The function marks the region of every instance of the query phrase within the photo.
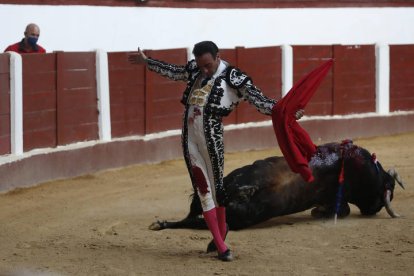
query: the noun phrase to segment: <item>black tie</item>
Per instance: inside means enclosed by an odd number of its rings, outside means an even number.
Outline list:
[[[207,83],[210,79],[211,81],[211,77],[208,77],[204,79],[201,83],[201,87],[204,87]]]

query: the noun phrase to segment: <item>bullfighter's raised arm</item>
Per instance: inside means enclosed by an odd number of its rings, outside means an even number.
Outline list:
[[[138,47],[138,53],[130,54],[128,58],[131,63],[136,64],[146,63],[148,69],[163,76],[176,81],[187,81],[190,71],[196,68],[195,62],[188,62],[187,65],[179,65],[171,64],[155,59],[146,56],[144,52]]]

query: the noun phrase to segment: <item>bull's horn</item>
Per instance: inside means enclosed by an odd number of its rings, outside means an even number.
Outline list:
[[[391,175],[403,189],[405,189],[404,185],[399,174],[398,173],[394,168],[393,168],[387,171],[389,175]]]
[[[390,199],[391,195],[391,190],[388,190],[387,188],[385,195],[385,206],[387,213],[393,218],[397,218],[401,216],[397,214],[398,213],[395,213],[391,207]]]

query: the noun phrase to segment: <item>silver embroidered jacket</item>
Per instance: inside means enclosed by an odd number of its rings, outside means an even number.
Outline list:
[[[245,74],[235,67],[227,66],[225,70],[218,76],[214,80],[209,94],[204,105],[204,115],[203,119],[205,128],[204,133],[207,142],[207,146],[212,165],[214,174],[217,199],[220,204],[225,204],[226,198],[226,194],[223,188],[223,176],[224,154],[222,117],[229,115],[233,109],[237,106],[240,101],[245,100],[254,105],[259,112],[270,116],[276,101],[265,96],[253,83],[250,77]],[[168,78],[177,81],[186,81],[187,85],[181,101],[186,107],[183,118],[182,143],[184,155],[194,188],[196,188],[192,174],[188,148],[188,132],[187,125],[189,101],[190,100],[193,87],[201,73],[194,60],[189,61],[185,66],[170,64],[150,58],[147,58],[147,67],[148,69]]]

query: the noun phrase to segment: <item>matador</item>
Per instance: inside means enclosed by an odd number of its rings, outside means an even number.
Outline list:
[[[266,97],[259,88],[254,85],[252,80],[249,76],[220,58],[219,50],[215,43],[210,41],[203,41],[196,44],[193,49],[194,58],[185,65],[179,65],[171,64],[148,57],[139,49],[138,56],[130,56],[130,61],[137,64],[140,58],[145,60],[148,69],[172,80],[188,82],[181,101],[185,107],[182,129],[182,145],[184,157],[193,186],[199,195],[203,211],[203,216],[213,237],[213,244],[217,250],[219,259],[225,261],[231,261],[234,257],[224,241],[227,234],[227,229],[225,212],[226,192],[223,187],[224,148],[223,139],[223,117],[228,116],[241,101],[246,100],[251,104],[255,106],[258,111],[266,115],[270,115],[277,101]]]

